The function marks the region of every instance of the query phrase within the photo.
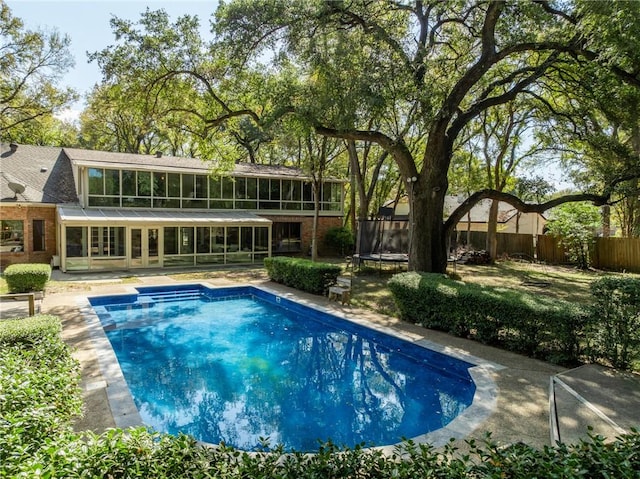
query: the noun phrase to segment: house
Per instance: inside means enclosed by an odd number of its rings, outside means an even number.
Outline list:
[[[198,159],[153,155],[144,155],[0,143],[0,207],[1,215],[0,266],[28,262],[49,262],[65,271],[83,271],[230,264],[262,263],[264,257],[280,253],[299,253],[308,251],[311,241],[314,204],[310,178],[297,168],[238,163],[228,175],[212,175],[208,164]],[[342,225],[344,196],[342,179],[326,179],[322,186],[318,232],[321,239],[328,228]]]
[[[517,209],[505,202],[499,202],[497,233],[516,233],[536,235],[542,235],[547,221],[543,215],[538,213],[519,213]],[[489,209],[493,200],[485,199],[477,203],[463,219],[459,221],[456,228],[457,232],[472,231],[487,232],[488,227]],[[446,218],[464,201],[465,197],[450,195],[445,198],[444,213]],[[409,209],[407,198],[403,197],[395,207],[394,219],[408,218]]]

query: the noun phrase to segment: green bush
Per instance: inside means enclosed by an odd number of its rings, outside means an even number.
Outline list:
[[[306,259],[286,257],[271,257],[264,260],[265,267],[271,280],[304,291],[314,294],[326,294],[330,286],[335,283],[338,276],[341,272],[341,267],[333,264],[318,262],[314,262]]]
[[[328,229],[325,235],[324,241],[327,246],[344,255],[353,251],[354,243],[353,232],[348,227],[334,227]]]
[[[453,280],[445,275],[411,272],[394,275],[388,283],[402,319],[432,329],[442,330],[458,336],[472,338],[482,342],[529,355],[569,363],[576,362],[581,352],[581,338],[588,315],[579,307],[570,303],[506,288],[495,288]]]
[[[463,455],[450,445],[438,450],[427,444],[418,444],[408,441],[401,444],[389,455],[359,446],[352,448],[339,448],[331,443],[323,445],[317,454],[305,454],[291,451],[286,454],[279,448],[248,453],[225,447],[207,448],[184,434],[176,437],[149,432],[142,427],[125,431],[112,429],[101,435],[87,434],[84,440],[70,434],[53,439],[48,447],[10,458],[8,463],[0,464],[0,477],[46,477],[55,478],[84,477],[182,479],[213,477],[223,479],[257,478],[268,479],[356,478],[403,479],[428,478],[464,479],[499,478],[599,478],[636,479],[640,470],[640,459],[637,452],[640,445],[640,436],[636,431],[618,438],[613,443],[606,443],[602,437],[593,436],[575,445],[560,445],[539,450],[522,443],[500,446],[489,438],[481,441],[468,441],[469,451]]]
[[[601,358],[615,367],[621,369],[630,369],[635,361],[640,358],[640,279],[617,276],[610,276],[597,279],[591,283],[591,291],[594,297],[594,303],[592,307],[589,333],[590,352],[593,359]]]
[[[69,350],[60,337],[61,326],[59,318],[53,316],[42,315],[29,318],[0,321],[0,445],[0,465],[13,461],[15,456],[30,454],[48,444],[52,438],[68,431],[72,419],[81,413],[82,400],[78,386],[80,376],[77,362],[72,358]],[[15,477],[14,473],[3,475],[4,470],[0,477]]]
[[[23,293],[43,291],[51,275],[51,267],[47,264],[14,264],[7,267],[4,272],[4,276],[10,293]]]

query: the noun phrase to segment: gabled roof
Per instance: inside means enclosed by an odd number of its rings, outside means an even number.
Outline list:
[[[147,155],[98,151],[73,148],[64,148],[64,151],[74,164],[91,167],[112,168],[124,168],[158,170],[181,172],[189,171],[194,173],[207,174],[212,170],[212,164],[201,159],[184,157]],[[237,176],[296,178],[309,178],[300,168],[244,163],[237,163],[230,174]]]
[[[14,145],[13,149],[9,144],[0,143],[0,202],[7,203],[13,202],[44,203],[58,204],[63,203],[78,203],[72,169],[69,159],[61,148],[24,145]],[[16,193],[10,187],[10,183],[24,187],[22,192]]]
[[[460,221],[464,223],[468,222],[475,223],[487,223],[489,216],[489,211],[492,201],[491,199],[485,199],[480,201],[470,210],[469,214],[465,215]],[[504,202],[499,202],[498,223],[507,223],[517,215],[518,210],[509,204]],[[466,198],[462,196],[446,195],[444,205],[444,217],[448,218],[453,212]],[[395,218],[403,218],[408,216],[408,198],[405,196],[400,198],[399,202],[395,207]],[[393,207],[393,202],[389,202],[384,205]],[[543,218],[545,216],[540,214]]]
[[[51,203],[55,204],[78,203],[74,178],[74,166],[105,168],[142,169],[161,171],[186,172],[209,174],[212,169],[212,165],[200,159],[169,156],[163,156],[108,152],[81,149],[25,145],[11,145],[0,142],[0,201],[9,202]],[[310,179],[300,168],[244,163],[237,163],[229,174],[238,177],[255,177],[297,179]],[[10,188],[9,184],[24,186],[24,190],[17,194]],[[326,180],[342,181],[330,177]]]

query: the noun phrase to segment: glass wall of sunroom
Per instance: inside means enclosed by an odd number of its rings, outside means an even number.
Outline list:
[[[151,222],[142,222],[126,225],[112,225],[102,224],[80,225],[62,221],[60,234],[61,248],[61,270],[66,271],[129,269],[148,267],[195,266],[262,263],[265,257],[269,256],[270,249],[271,227],[270,222],[258,225],[246,225],[222,224],[218,226],[207,224],[159,224]]]
[[[212,177],[202,174],[99,168],[88,168],[88,192],[87,199],[89,207],[167,208],[171,209],[260,210],[310,211],[314,210],[312,184],[302,179],[261,178],[253,177]],[[328,212],[342,212],[342,182],[326,181],[322,186],[320,198],[320,210]]]

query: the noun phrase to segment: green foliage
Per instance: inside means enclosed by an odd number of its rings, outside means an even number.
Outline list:
[[[25,344],[33,344],[38,341],[41,337],[49,337],[57,335],[61,332],[61,326],[60,322],[56,317],[47,315],[38,315],[29,317],[16,319],[8,319],[0,322],[0,345],[8,345],[24,343]]]
[[[445,275],[411,272],[394,275],[388,283],[402,319],[429,328],[441,330],[460,336],[470,338],[532,356],[567,363],[577,362],[581,352],[580,341],[587,318],[586,312],[578,306],[554,299],[505,288],[495,288],[453,280]]]
[[[553,235],[559,237],[562,243],[567,248],[571,260],[578,263],[579,267],[585,269],[589,267],[590,263],[590,249],[595,240],[595,229],[600,225],[600,213],[597,207],[584,203],[566,203],[556,208],[552,211],[552,215],[547,224],[548,231]]]
[[[338,251],[343,255],[348,252],[351,253],[354,246],[354,240],[352,231],[346,227],[334,227],[327,230],[324,240],[326,245]]]
[[[43,291],[51,275],[51,267],[47,264],[42,264],[34,263],[32,264],[14,264],[7,267],[4,272],[4,276],[10,293],[23,293],[39,291]]]
[[[609,276],[598,279],[591,283],[591,290],[595,300],[591,310],[590,333],[588,337],[592,348],[591,354],[597,358],[603,358],[615,368],[624,369],[631,369],[634,362],[640,358],[640,279],[627,277]]]
[[[77,361],[72,358],[69,349],[60,338],[61,324],[57,317],[44,315],[29,318],[0,321],[0,414],[0,468],[0,477],[16,477],[16,458],[25,458],[48,446],[52,439],[68,430],[71,420],[81,412],[82,399],[78,388],[79,372]]]
[[[77,94],[69,88],[61,88],[56,85],[73,64],[73,58],[69,53],[70,38],[55,31],[48,32],[26,30],[22,20],[13,16],[8,6],[4,1],[0,1],[0,72],[0,141],[12,141],[37,140],[42,130],[37,127],[25,125],[44,116],[50,118],[53,113],[60,110],[78,98]]]
[[[327,263],[315,262],[306,259],[287,257],[271,257],[264,260],[265,267],[271,280],[292,287],[314,294],[326,294],[329,287],[336,282],[337,277],[341,271],[340,266]]]

